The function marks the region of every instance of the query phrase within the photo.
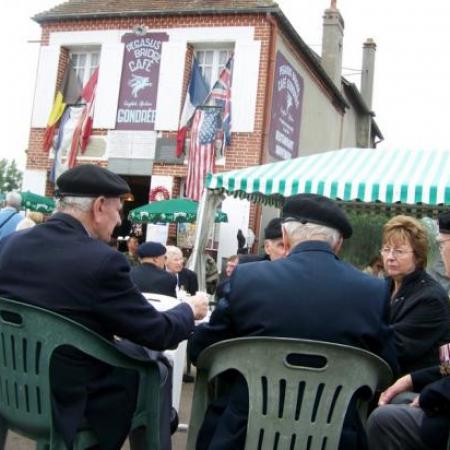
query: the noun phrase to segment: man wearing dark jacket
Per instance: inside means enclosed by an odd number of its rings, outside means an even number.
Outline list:
[[[120,224],[121,195],[130,191],[128,184],[116,174],[94,165],[82,165],[66,171],[57,180],[59,200],[56,213],[44,224],[9,235],[0,241],[0,296],[49,309],[80,323],[113,342],[117,336],[154,350],[162,350],[173,347],[189,336],[194,327],[194,319],[204,316],[207,310],[207,299],[196,297],[165,312],[158,312],[145,299],[130,279],[128,262],[122,254],[108,246],[114,228]],[[72,448],[77,429],[85,418],[98,437],[101,449],[118,450],[127,436],[135,408],[139,381],[136,372],[110,366],[70,348],[58,349],[53,356],[51,378],[52,406],[57,429],[62,435],[68,449]]]
[[[142,244],[138,247],[137,254],[140,261],[140,265],[132,267],[130,273],[130,277],[142,293],[154,293],[172,297],[176,297],[176,291],[177,281],[174,275],[169,273],[165,269],[166,247],[157,242],[147,242]]]
[[[450,416],[450,359],[441,360],[441,365],[415,371],[402,377],[397,381],[380,396],[379,407],[369,416],[368,427],[369,446],[370,450],[446,450],[449,432]],[[438,242],[445,267],[448,275],[450,275],[450,212],[439,214],[439,235]]]
[[[230,287],[213,312],[209,323],[199,325],[190,340],[190,354],[194,364],[203,348],[225,339],[247,336],[271,336],[301,338],[340,343],[366,349],[379,355],[395,368],[396,361],[392,331],[388,325],[389,295],[384,282],[364,274],[343,262],[336,256],[344,239],[351,236],[352,228],[343,210],[334,202],[326,197],[310,194],[301,194],[287,199],[282,212],[283,223],[282,227],[284,247],[289,256],[273,261],[264,261],[238,265],[230,278]],[[248,404],[248,393],[241,376],[237,376],[230,391],[209,407],[197,441],[197,449],[235,450],[244,449]],[[362,450],[365,435],[356,417],[344,428],[340,448],[347,450]]]
[[[268,260],[275,261],[273,260],[279,259],[285,256],[285,251],[282,236],[281,226],[282,220],[278,217],[270,220],[269,222],[264,230],[264,255],[244,255],[239,257],[239,263],[241,264],[249,262],[254,262]]]
[[[177,279],[177,291],[181,297],[186,293],[190,295],[195,295],[199,289],[197,276],[195,272],[184,267],[184,261],[183,254],[180,248],[172,245],[167,246],[166,263],[166,270]]]

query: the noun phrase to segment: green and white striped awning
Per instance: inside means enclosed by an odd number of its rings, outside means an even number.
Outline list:
[[[300,193],[316,193],[344,201],[381,202],[388,204],[400,202],[405,204],[450,205],[450,151],[348,148],[314,155],[226,172],[208,175],[207,182],[208,189],[267,204],[281,204],[283,198]]]

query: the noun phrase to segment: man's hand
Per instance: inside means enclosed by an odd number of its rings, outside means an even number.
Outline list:
[[[197,292],[197,294],[193,296],[187,298],[186,301],[192,309],[194,316],[194,320],[199,320],[203,319],[206,315],[208,311],[208,297],[206,293],[202,292]]]
[[[406,391],[410,391],[413,389],[412,380],[411,376],[409,374],[400,378],[392,385],[381,394],[378,404],[381,405],[389,404],[393,397],[401,393]]]

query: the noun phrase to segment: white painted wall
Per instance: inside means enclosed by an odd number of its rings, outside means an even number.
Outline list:
[[[237,233],[240,228],[245,236],[248,230],[250,205],[249,201],[245,200],[237,199],[233,197],[227,197],[222,203],[222,208],[220,209],[228,215],[228,222],[220,224],[220,229],[218,253],[217,257],[218,269],[221,269],[220,265],[223,257],[228,257],[237,253],[238,246],[237,243]]]
[[[45,195],[45,191],[47,174],[46,170],[26,169],[24,172],[22,186],[22,191],[30,191],[36,194]]]
[[[233,78],[233,131],[252,132],[254,125],[261,45],[260,41],[254,41],[254,27],[193,27],[195,28],[152,29],[151,32],[163,31],[168,33],[169,41],[163,44],[163,49],[160,70],[155,130],[174,131],[178,129],[178,120],[180,115],[185,56],[188,44],[195,45],[203,44],[228,43],[235,46],[235,57]],[[94,117],[94,128],[114,129],[115,123],[123,56],[122,35],[131,30],[104,30],[102,31],[56,32],[50,34],[49,45],[41,48],[41,54],[36,83],[35,100],[32,121],[32,127],[45,128],[53,104],[57,75],[60,47],[97,46],[101,48],[100,68]]]

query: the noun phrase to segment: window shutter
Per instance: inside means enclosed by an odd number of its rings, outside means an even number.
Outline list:
[[[96,97],[93,128],[115,129],[118,100],[122,69],[123,53],[124,45],[121,43],[115,43],[113,44],[106,44],[102,45],[100,57],[99,74]]]
[[[163,42],[159,79],[155,125],[155,130],[173,131],[178,129],[178,125],[181,105],[184,70],[184,66],[186,51],[186,42],[169,42]]]
[[[40,50],[37,74],[32,117],[32,128],[45,128],[53,105],[56,89],[57,75],[60,51],[59,45],[50,45],[48,46],[42,46]]]
[[[235,46],[233,75],[232,88],[232,132],[253,132],[257,97],[261,45],[260,41],[241,42],[237,41]]]

